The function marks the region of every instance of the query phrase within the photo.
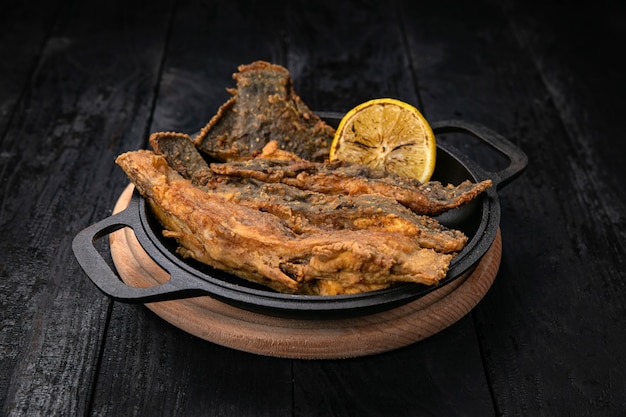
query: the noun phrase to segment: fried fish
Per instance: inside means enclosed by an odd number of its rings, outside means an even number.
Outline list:
[[[278,142],[282,148],[309,160],[322,161],[327,157],[335,130],[312,111],[295,92],[290,74],[286,68],[263,61],[257,61],[247,65],[239,65],[238,72],[233,75],[237,88],[228,90],[233,96],[220,107],[218,111],[194,139],[195,145],[203,152],[219,161],[227,161],[247,159],[256,154],[269,142],[273,140]]]
[[[163,234],[178,241],[178,254],[284,293],[329,295],[357,293],[385,288],[398,281],[435,285],[446,276],[451,261],[469,240],[463,232],[447,228],[431,217],[469,202],[492,185],[491,180],[444,185],[435,181],[422,184],[416,180],[375,172],[364,166],[339,162],[328,162],[327,158],[335,130],[309,109],[295,92],[289,72],[285,68],[262,61],[243,66],[233,75],[238,88],[229,90],[232,96],[195,138],[177,132],[158,132],[150,136],[150,143],[154,151],[142,150],[122,154],[116,160],[146,201],[164,229]]]
[[[348,164],[343,162],[331,163],[318,163],[304,160],[295,155],[290,159],[285,156],[286,152],[282,150],[279,158],[272,158],[272,152],[264,152],[254,159],[224,163],[214,163],[209,166],[213,172],[220,175],[255,179],[265,182],[278,182],[306,190],[329,194],[360,195],[372,194],[385,196],[395,200],[418,214],[435,216],[469,202],[493,184],[489,179],[474,184],[468,180],[456,185],[449,184],[444,185],[437,181],[431,181],[423,184],[414,179],[387,174],[383,175],[374,171],[363,165]]]
[[[153,213],[165,228],[164,235],[177,240],[179,254],[241,277],[265,285],[278,291],[290,293],[331,295],[383,288],[395,282],[412,282],[434,285],[444,278],[454,254],[447,254],[423,247],[413,238],[404,234],[385,230],[332,230],[313,227],[296,234],[279,216],[227,200],[219,195],[208,193],[171,168],[164,157],[147,150],[139,150],[121,154],[116,160],[148,203]]]
[[[370,194],[357,194],[351,195],[311,191],[278,182],[264,182],[253,178],[225,176],[215,173],[204,160],[187,135],[167,132],[159,132],[150,136],[150,143],[156,153],[164,156],[170,166],[180,174],[208,192],[249,207],[271,213],[279,217],[297,234],[312,229],[340,230],[378,230],[393,231],[415,238],[420,246],[445,253],[459,252],[466,244],[467,238],[462,232],[445,227],[432,217],[417,214],[391,198],[382,195]],[[277,160],[302,160],[296,156],[285,151],[276,150],[275,145],[269,144],[264,149],[264,158],[270,155]]]

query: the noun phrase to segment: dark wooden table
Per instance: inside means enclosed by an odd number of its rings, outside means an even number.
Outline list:
[[[624,243],[626,239],[625,65],[622,58],[626,38],[625,7],[617,1],[601,0],[586,7],[540,2],[483,0],[468,2],[323,1],[265,2],[158,0],[147,3],[112,0],[87,2],[52,0],[2,3],[0,16],[0,415],[13,416],[499,416],[622,416],[626,414],[626,280]],[[124,151],[146,147],[150,132],[169,130],[193,133],[203,126],[227,98],[238,65],[261,59],[289,68],[298,94],[314,110],[342,112],[370,98],[392,96],[416,105],[431,122],[453,118],[480,123],[504,135],[527,153],[530,162],[524,174],[501,191],[503,253],[499,272],[489,292],[467,316],[428,339],[387,353],[342,360],[281,359],[243,352],[204,341],[165,322],[143,306],[113,302],[97,290],[78,265],[71,249],[72,238],[82,229],[108,216],[128,180],[113,160]],[[465,152],[481,157],[484,147],[467,143]]]

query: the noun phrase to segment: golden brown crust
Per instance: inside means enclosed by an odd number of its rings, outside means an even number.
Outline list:
[[[151,141],[156,153],[164,156],[171,167],[195,185],[214,195],[219,195],[228,200],[275,215],[283,221],[296,233],[302,233],[312,228],[355,230],[380,230],[393,231],[414,238],[422,247],[431,248],[443,253],[459,252],[466,244],[467,238],[462,232],[446,228],[433,218],[415,213],[391,198],[382,195],[364,194],[321,193],[302,189],[279,182],[263,182],[240,177],[230,177],[214,173],[185,135],[162,134],[152,136]],[[301,159],[290,153],[279,149],[272,142],[263,149],[261,157],[291,164],[296,163],[303,169],[307,169],[309,162]]]
[[[149,151],[134,151],[120,155],[116,160],[148,202],[153,211],[166,230],[165,235],[176,239],[180,246],[179,253],[220,269],[284,292],[316,292],[316,281],[334,281],[339,286],[350,288],[385,285],[394,282],[415,282],[431,285],[438,283],[446,274],[448,266],[454,255],[439,253],[431,249],[423,248],[411,237],[383,230],[327,230],[314,228],[300,234],[295,233],[277,216],[241,205],[203,191],[171,169],[164,158]]]

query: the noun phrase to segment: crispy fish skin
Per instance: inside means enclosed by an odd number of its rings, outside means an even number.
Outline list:
[[[252,281],[261,283],[282,292],[299,293],[323,293],[334,286],[325,286],[323,281],[331,281],[339,288],[357,288],[361,285],[379,287],[394,282],[413,282],[434,285],[444,278],[453,255],[439,253],[431,249],[422,248],[414,239],[395,232],[372,230],[342,230],[332,231],[319,229],[296,235],[278,216],[232,202],[206,192],[195,186],[169,166],[165,158],[145,149],[122,154],[116,160],[149,204],[154,214],[165,228],[164,235],[178,240],[180,254]]]
[[[220,107],[218,111],[194,139],[195,145],[203,152],[218,160],[225,161],[246,159],[258,153],[270,140],[276,140],[282,149],[286,149],[306,159],[323,161],[328,154],[335,130],[312,111],[308,107],[295,92],[290,74],[286,68],[263,61],[257,61],[247,65],[238,66],[238,72],[233,75],[237,88],[228,90],[233,96]]]
[[[189,135],[183,133],[173,132],[157,132],[150,135],[149,142],[155,153],[165,156],[169,165],[186,178],[189,178],[200,173],[211,175],[208,171],[208,165],[198,150],[193,146],[192,139]]]
[[[233,177],[226,177],[213,173],[187,135],[171,133],[156,133],[150,136],[150,142],[156,153],[164,156],[171,167],[194,184],[203,187],[207,192],[218,195],[233,202],[274,214],[280,218],[297,234],[313,229],[376,230],[397,232],[416,239],[420,246],[444,253],[452,253],[460,251],[465,245],[468,239],[462,232],[447,228],[431,217],[416,214],[391,198],[372,194],[359,195],[325,194],[306,190],[280,183],[265,183],[252,179]],[[293,154],[274,148],[270,152],[268,144],[263,150],[279,158],[293,159]]]
[[[293,234],[289,229],[273,221],[270,214],[252,213],[236,204],[219,198],[212,198],[171,169],[164,158],[145,150],[123,153],[116,159],[116,163],[123,169],[141,194],[147,201],[153,213],[164,227],[163,235],[175,238],[179,244],[178,252],[184,257],[190,257],[213,267],[230,272],[280,291],[291,292],[297,289],[297,283],[278,269],[270,267],[257,258],[246,253],[250,248],[246,241],[250,234],[245,225],[252,224],[257,235],[252,236],[257,251],[262,249],[265,244],[265,251],[274,244],[276,239],[289,240]],[[267,240],[261,241],[257,236],[268,236]]]
[[[456,253],[463,249],[468,239],[466,235],[460,231],[447,228],[430,216],[418,215],[390,198],[373,194],[352,196],[346,195],[334,195],[305,191],[280,183],[261,185],[259,198],[246,201],[238,200],[240,204],[250,205],[272,213],[280,217],[289,224],[295,223],[292,229],[302,232],[312,228],[320,228],[330,230],[362,230],[392,232],[413,238],[422,248],[430,248],[442,253]]]
[[[456,185],[444,185],[436,181],[431,181],[423,184],[413,179],[388,175],[384,177],[376,174],[365,166],[340,163],[318,163],[295,158],[291,160],[285,159],[283,154],[280,159],[273,159],[271,154],[261,154],[259,157],[245,161],[209,164],[211,169],[215,174],[235,177],[252,178],[265,182],[278,182],[306,190],[327,194],[361,195],[368,194],[376,194],[391,198],[418,214],[431,216],[435,216],[464,204],[472,200],[485,190],[492,186],[492,180],[485,180],[475,184],[468,180]]]

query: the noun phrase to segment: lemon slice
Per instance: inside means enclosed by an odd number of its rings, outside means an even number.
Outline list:
[[[330,150],[329,159],[364,164],[375,170],[417,179],[423,183],[429,180],[435,168],[436,154],[436,146],[435,137],[430,126],[422,114],[410,104],[392,98],[380,98],[368,101],[352,108],[341,120],[335,134]]]

